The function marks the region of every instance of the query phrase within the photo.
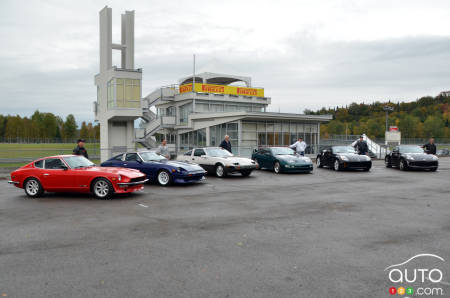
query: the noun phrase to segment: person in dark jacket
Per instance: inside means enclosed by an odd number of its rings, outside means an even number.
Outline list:
[[[73,150],[73,154],[76,155],[81,155],[85,157],[86,158],[88,158],[88,154],[86,149],[84,148],[85,144],[85,140],[83,139],[78,139],[77,141],[77,145]]]
[[[367,155],[368,151],[368,146],[366,141],[364,141],[363,136],[362,134],[357,142],[356,142],[354,146],[357,151],[359,155]]]
[[[422,146],[427,154],[433,154],[435,155],[437,150],[436,146],[434,142],[434,138],[432,136],[429,140],[429,143],[426,144]]]
[[[232,152],[230,138],[228,135],[225,135],[224,139],[219,146],[219,147],[224,149],[230,152],[231,154]]]

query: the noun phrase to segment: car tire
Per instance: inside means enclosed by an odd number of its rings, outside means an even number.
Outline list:
[[[323,166],[322,161],[321,163],[321,159],[322,158],[318,157],[316,159],[316,164],[318,168],[322,168]]]
[[[172,184],[173,180],[173,178],[171,174],[166,170],[162,170],[158,172],[157,177],[157,181],[160,186],[168,186]]]
[[[274,164],[273,168],[275,173],[278,174],[281,172],[281,166],[279,162],[277,160]]]
[[[338,159],[335,159],[335,162],[333,164],[333,168],[335,171],[339,171],[341,170],[341,166]]]
[[[35,178],[28,178],[24,183],[24,190],[27,196],[31,198],[36,198],[40,196],[44,193],[44,190],[39,180]]]
[[[92,182],[91,186],[91,190],[95,197],[99,199],[104,199],[106,200],[111,198],[114,193],[114,189],[111,183],[108,179],[104,178],[97,178]]]
[[[409,168],[408,167],[405,160],[403,159],[402,159],[399,164],[399,166],[400,170],[405,171]]]
[[[392,168],[392,164],[391,163],[390,158],[386,157],[385,160],[385,164],[386,168]]]
[[[249,170],[245,171],[242,171],[241,174],[243,177],[247,177],[253,172],[251,171],[247,171]]]
[[[226,172],[224,166],[221,164],[217,164],[215,167],[215,175],[220,178],[222,178],[226,176]]]

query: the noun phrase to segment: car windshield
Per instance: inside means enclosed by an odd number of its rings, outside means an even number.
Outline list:
[[[401,153],[424,153],[424,151],[421,147],[417,146],[401,146],[400,148],[399,146],[400,152]]]
[[[69,157],[64,157],[65,162],[69,165],[69,167],[73,169],[77,168],[90,167],[96,165],[83,156],[71,156]]]
[[[354,148],[350,146],[336,146],[334,147],[333,148],[333,152],[336,153],[356,153]]]
[[[270,149],[272,150],[273,155],[294,155],[295,153],[292,149],[285,147],[274,147]]]
[[[230,152],[224,149],[218,148],[207,148],[205,150],[208,156],[215,157],[230,157],[234,155],[230,153]]]
[[[166,158],[160,155],[155,152],[151,151],[147,151],[145,152],[140,152],[139,154],[143,160],[144,161],[146,162],[151,161],[159,161],[166,160]]]

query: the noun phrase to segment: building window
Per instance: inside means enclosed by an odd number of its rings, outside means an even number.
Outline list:
[[[107,85],[108,108],[141,108],[141,91],[140,80],[136,79],[128,79],[116,78],[109,81]]]
[[[193,110],[192,103],[190,103],[180,106],[179,110],[180,112],[180,124],[187,124],[188,120],[188,117],[190,113],[192,113]]]

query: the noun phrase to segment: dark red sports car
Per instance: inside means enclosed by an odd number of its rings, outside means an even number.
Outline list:
[[[75,192],[92,193],[97,197],[103,199],[109,198],[115,193],[128,193],[143,189],[143,184],[148,181],[145,175],[137,170],[131,169],[119,168],[97,167],[90,161],[83,156],[67,155],[61,155],[42,158],[30,163],[12,172],[10,184],[14,184],[16,187],[24,189],[26,194],[31,197],[37,197],[41,195],[46,191],[53,192]]]

